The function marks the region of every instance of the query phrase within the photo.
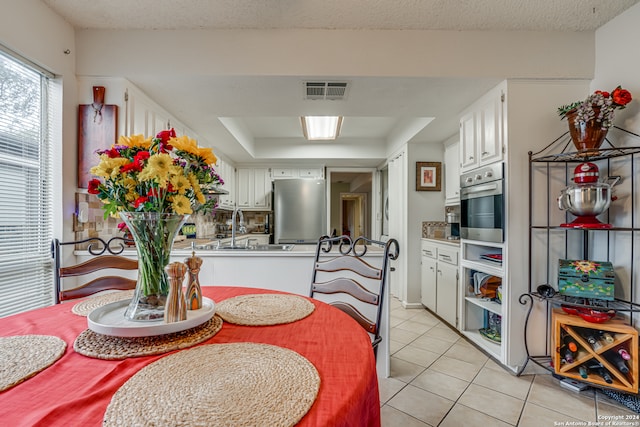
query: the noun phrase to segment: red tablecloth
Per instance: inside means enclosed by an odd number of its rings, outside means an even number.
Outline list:
[[[118,361],[104,361],[83,356],[73,350],[74,339],[87,327],[87,319],[71,313],[73,303],[66,303],[0,319],[0,336],[39,334],[58,336],[67,342],[68,347],[63,357],[51,366],[28,380],[0,393],[0,425],[15,426],[99,426],[112,396],[123,383],[143,367],[166,355],[134,358]],[[220,332],[202,345],[219,343],[242,342],[266,343],[294,350],[309,360],[318,370],[321,380],[319,394],[314,404],[298,425],[303,426],[380,426],[379,397],[375,361],[368,336],[358,324],[345,314],[331,306],[312,300],[317,309],[305,319],[284,325],[249,327],[225,323]],[[233,296],[271,291],[249,288],[216,286],[203,288],[204,295],[218,302]]]

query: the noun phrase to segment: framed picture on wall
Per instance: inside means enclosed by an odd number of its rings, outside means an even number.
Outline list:
[[[441,191],[441,162],[416,162],[416,191]]]

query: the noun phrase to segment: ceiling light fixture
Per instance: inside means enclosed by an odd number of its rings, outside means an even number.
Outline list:
[[[343,118],[342,116],[306,116],[301,117],[301,121],[304,137],[308,140],[335,140],[339,135]]]

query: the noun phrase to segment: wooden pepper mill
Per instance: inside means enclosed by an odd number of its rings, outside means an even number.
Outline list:
[[[188,284],[186,289],[185,296],[187,306],[187,310],[197,310],[202,308],[202,293],[198,275],[203,262],[202,258],[195,256],[195,252],[192,252],[192,257],[186,258],[185,257],[184,262],[187,266],[189,270],[188,280]]]
[[[165,323],[172,323],[186,320],[186,305],[182,289],[185,274],[187,271],[187,267],[185,264],[178,262],[172,262],[164,268],[168,275],[170,283],[170,287],[165,307],[164,317]]]

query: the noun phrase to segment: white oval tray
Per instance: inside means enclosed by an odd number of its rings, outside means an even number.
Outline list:
[[[164,320],[137,322],[128,320],[123,316],[131,300],[123,300],[110,303],[95,309],[87,316],[89,330],[105,335],[124,337],[137,337],[154,336],[183,331],[197,326],[211,319],[215,313],[215,304],[213,300],[203,297],[203,307],[198,310],[187,310],[187,319],[183,321],[171,323],[165,323]]]

